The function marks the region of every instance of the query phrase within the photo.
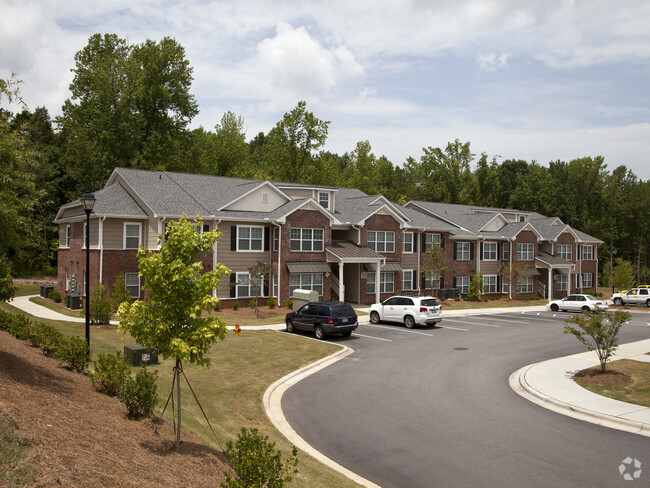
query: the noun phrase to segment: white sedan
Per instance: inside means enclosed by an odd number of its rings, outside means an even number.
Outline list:
[[[609,309],[609,307],[606,302],[591,295],[579,294],[573,294],[565,297],[560,300],[554,300],[549,302],[548,307],[552,311],[556,312],[560,310],[565,311],[592,311],[600,310],[605,311]]]

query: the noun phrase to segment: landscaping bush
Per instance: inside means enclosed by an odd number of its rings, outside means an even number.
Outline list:
[[[56,290],[54,290],[48,293],[48,297],[56,303],[61,303],[62,301],[62,299],[60,293]]]
[[[215,312],[219,312],[221,309],[221,301],[216,301],[218,302],[214,303],[212,307]]]
[[[147,417],[151,417],[157,400],[157,387],[156,382],[158,374],[157,371],[149,372],[144,366],[137,374],[135,378],[129,377],[120,388],[118,393],[118,397],[122,403],[126,406],[129,417],[136,418]]]
[[[251,299],[249,302],[249,308],[253,309],[253,310],[257,309],[257,299]]]
[[[223,488],[236,488],[269,487],[280,488],[291,482],[292,476],[299,472],[296,468],[298,463],[297,450],[294,445],[290,458],[283,460],[281,451],[274,452],[275,442],[268,442],[268,436],[261,436],[256,428],[250,429],[242,428],[235,445],[229,440],[227,444],[227,449],[235,474],[234,478],[228,473],[224,471],[225,481],[219,485]]]
[[[114,354],[99,354],[97,360],[94,364],[94,371],[89,375],[95,389],[100,392],[110,396],[117,396],[120,389],[131,375],[131,367],[127,364],[119,351]]]
[[[483,282],[482,277],[478,274],[474,274],[471,279],[469,287],[469,292],[467,296],[467,300],[474,301],[480,301],[483,287]]]
[[[113,283],[111,288],[110,299],[110,307],[112,312],[116,312],[121,304],[126,301],[129,302],[131,301],[131,297],[130,292],[126,288],[124,273],[120,273],[116,278]]]
[[[2,324],[0,327],[17,338],[23,340],[27,339],[29,335],[28,327],[31,323],[30,319],[25,315],[12,314],[0,310],[2,314],[0,317]]]
[[[89,362],[88,346],[86,340],[76,336],[72,336],[61,343],[57,354],[59,358],[68,364],[68,368],[81,373],[87,369]]]
[[[64,335],[57,329],[53,326],[40,322],[31,322],[27,327],[28,340],[30,341],[33,346],[42,348],[43,351],[46,356],[55,356],[60,347],[61,344],[64,340]]]
[[[293,305],[293,301],[294,300],[291,299],[287,300],[286,305],[287,308],[292,309]]]
[[[238,310],[239,306],[239,305],[238,301],[234,301],[232,304],[232,309],[234,310]]]
[[[107,324],[110,322],[111,304],[111,300],[105,284],[99,283],[98,285],[90,290],[90,301],[91,305],[90,310],[90,321],[94,324]],[[84,314],[85,312],[85,305],[84,307]]]
[[[269,309],[271,309],[275,308],[276,304],[276,300],[272,297],[270,297],[267,301],[267,302]]]

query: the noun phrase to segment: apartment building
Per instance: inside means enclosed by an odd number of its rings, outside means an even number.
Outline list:
[[[397,293],[439,292],[452,289],[465,296],[475,272],[483,276],[483,292],[489,296],[537,296],[552,299],[580,290],[591,289],[597,285],[598,247],[603,242],[563,223],[559,219],[525,211],[414,201],[400,206],[379,195],[368,195],[355,189],[201,175],[117,168],[100,191],[95,192],[96,201],[90,221],[90,276],[85,273],[85,247],[86,217],[80,199],[61,207],[54,222],[59,225],[58,286],[64,294],[82,294],[87,277],[92,287],[101,282],[110,286],[122,272],[132,297],[142,297],[142,280],[138,275],[137,248],[158,249],[168,223],[186,214],[190,217],[202,216],[202,231],[220,230],[223,236],[203,261],[208,271],[220,262],[231,270],[230,279],[224,279],[214,295],[226,303],[237,300],[242,306],[255,296],[273,297],[283,305],[297,288],[315,290],[322,299],[370,304]],[[441,276],[427,276],[421,269],[425,250],[432,245],[441,246],[446,268]],[[528,271],[512,284],[502,274],[502,263],[522,263]],[[260,284],[250,279],[249,267],[259,261],[269,264],[273,270]]]

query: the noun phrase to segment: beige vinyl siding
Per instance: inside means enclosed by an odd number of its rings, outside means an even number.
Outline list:
[[[309,189],[302,189],[293,188],[289,189],[284,189],[285,193],[286,193],[291,197],[296,200],[299,199],[312,198],[313,196],[313,191]]]
[[[249,194],[225,208],[226,210],[245,211],[260,211],[269,212],[282,205],[287,201],[285,197],[268,186],[264,186]]]
[[[257,261],[270,262],[270,251],[251,252],[243,251],[231,251],[231,227],[242,226],[258,226],[261,224],[246,222],[222,222],[219,228],[224,236],[218,241],[217,251],[218,261],[226,266],[230,269],[236,272],[246,272],[250,266],[255,264]],[[272,241],[269,246],[272,248]]]
[[[83,210],[83,206],[79,205],[80,206],[76,206],[68,208],[64,210],[62,216],[61,214],[60,220],[70,218],[81,217],[85,217],[85,211]]]
[[[158,237],[159,233],[158,224],[158,219],[152,218],[147,221],[145,229],[145,239],[144,246],[148,249],[157,249],[158,243]]]
[[[99,248],[99,233],[100,219],[91,219],[90,226],[90,248],[95,249]],[[85,236],[84,234],[83,239],[85,245]]]
[[[414,253],[402,253],[402,269],[412,269],[417,270],[418,264],[418,252]],[[418,234],[415,234],[417,240]]]
[[[480,268],[480,273],[483,275],[498,275],[500,270],[500,265],[501,261],[481,261]]]
[[[147,233],[147,220],[131,219],[108,219],[104,222],[103,237],[103,245],[105,250],[119,250],[124,249],[124,223],[138,223],[141,225],[140,234],[140,245],[144,245],[143,238],[143,233]]]
[[[483,232],[497,231],[507,224],[500,218],[496,218],[481,230],[485,231]]]

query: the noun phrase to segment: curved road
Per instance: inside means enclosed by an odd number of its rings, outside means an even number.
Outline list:
[[[650,486],[650,439],[576,420],[547,410],[525,400],[510,389],[508,379],[511,373],[528,364],[585,351],[584,347],[573,337],[563,334],[565,314],[541,313],[521,313],[445,318],[441,327],[408,330],[398,325],[362,325],[350,339],[333,339],[353,348],[355,353],[290,388],[283,396],[282,405],[286,418],[298,434],[326,455],[351,470],[385,488],[450,487],[575,487]],[[621,332],[621,343],[650,338],[650,315],[636,312],[633,319]],[[629,456],[643,462],[643,476],[630,486],[619,473],[619,464]]]

